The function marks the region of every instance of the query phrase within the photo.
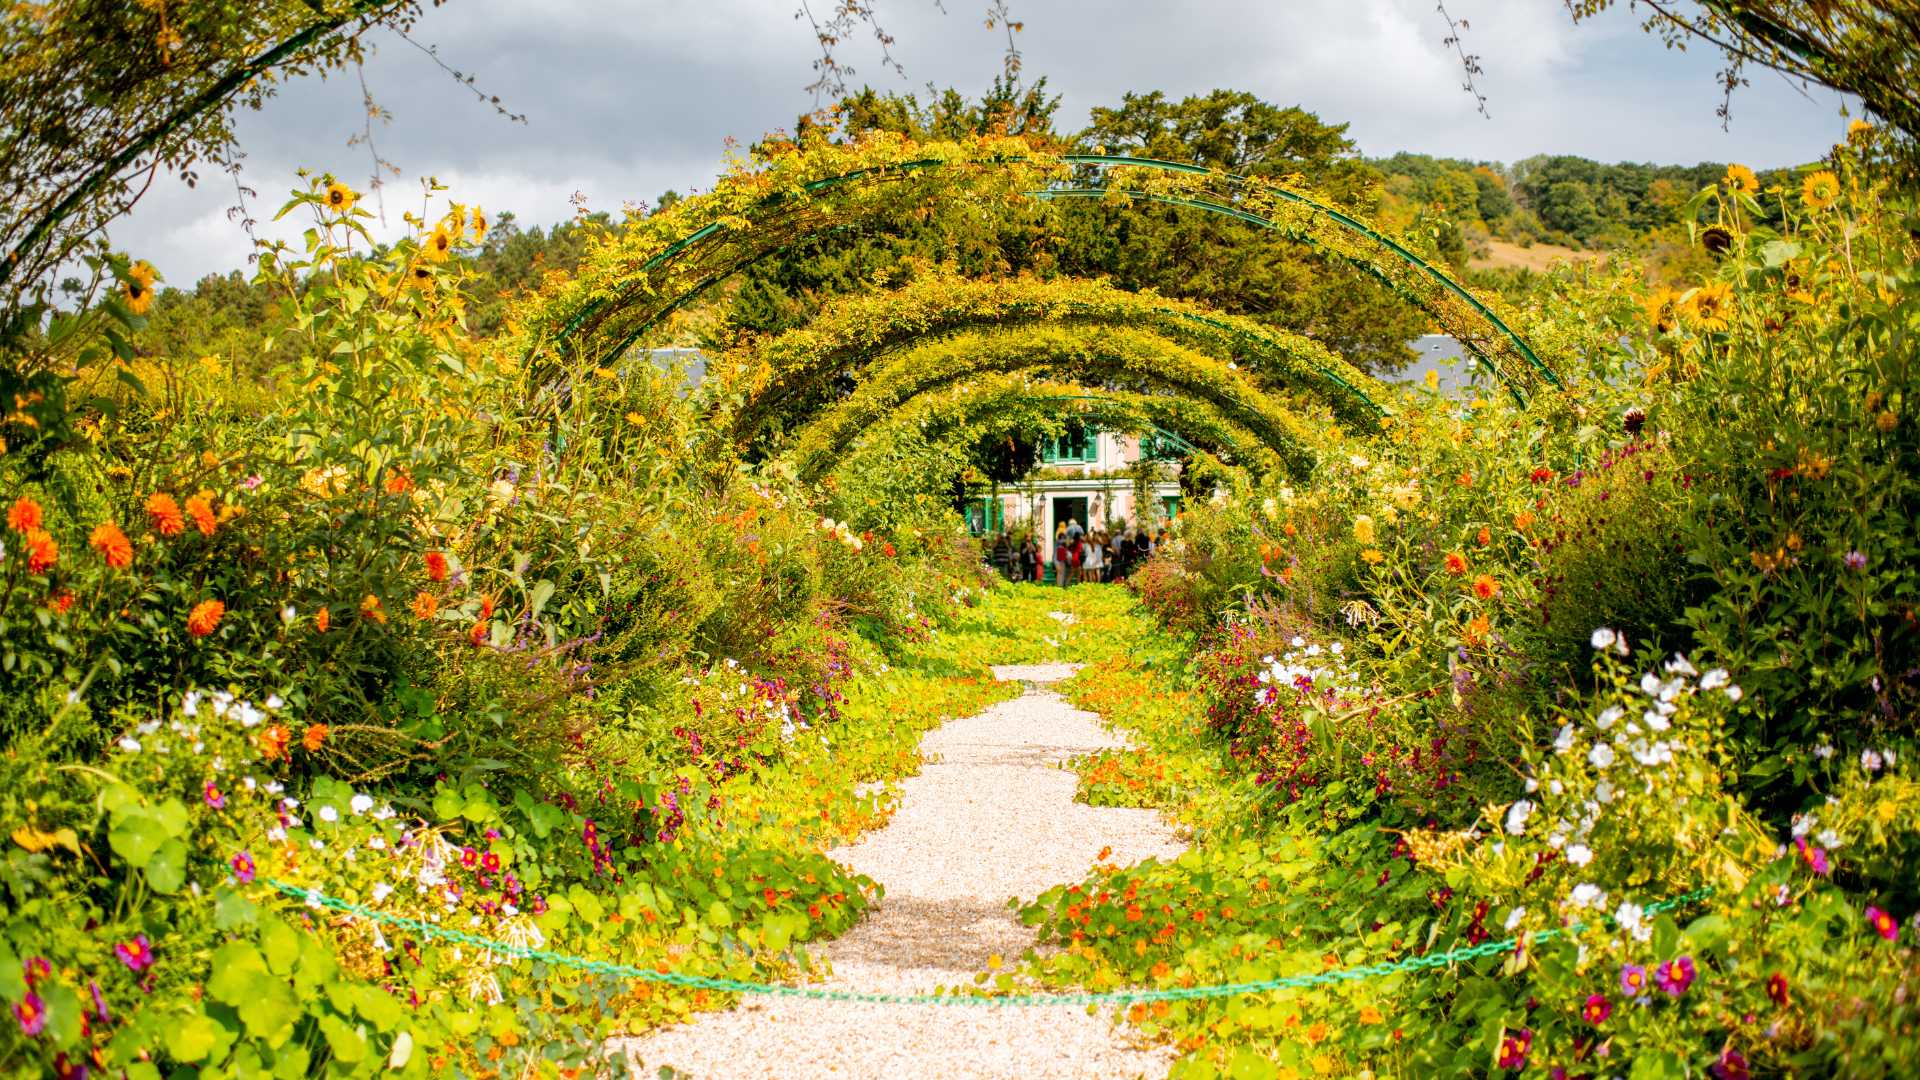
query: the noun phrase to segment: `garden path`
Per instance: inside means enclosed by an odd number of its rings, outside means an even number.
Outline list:
[[[1072,755],[1123,745],[1093,714],[1075,709],[1045,684],[1070,676],[1078,665],[1053,664],[995,668],[996,678],[1027,682],[1024,695],[929,732],[920,746],[929,763],[902,783],[899,807],[886,827],[831,855],[885,885],[885,896],[859,925],[825,948],[834,972],[829,987],[896,993],[929,992],[937,986],[967,985],[998,955],[1011,967],[1035,939],[1007,905],[1009,896],[1029,899],[1053,885],[1081,878],[1103,847],[1120,864],[1179,855],[1184,846],[1155,811],[1090,807],[1073,801],[1077,777],[1059,765]],[[735,1007],[627,1042],[635,1076],[682,1076],[705,1080],[752,1077],[1023,1078],[1163,1076],[1173,1057],[1166,1049],[1135,1046],[1103,1015],[1068,1006],[1010,1008],[850,1003],[750,996]]]

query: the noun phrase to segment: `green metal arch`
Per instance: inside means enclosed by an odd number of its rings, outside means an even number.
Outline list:
[[[1260,191],[1301,206],[1361,238],[1423,274],[1450,295],[1464,303],[1519,355],[1533,372],[1556,387],[1561,383],[1525,340],[1484,303],[1445,273],[1396,241],[1335,208],[1283,187],[1190,164],[1126,156],[1073,154],[1060,156],[1061,163],[1102,169],[1139,168],[1175,174],[1210,176],[1240,187],[1257,186]],[[1033,161],[1026,157],[1004,156],[953,162],[932,158],[915,159],[808,181],[798,187],[805,196],[870,179],[888,179],[957,164],[979,167],[1008,167]],[[1267,217],[1211,200],[1182,198],[1141,191],[1127,192],[1115,188],[1112,192],[1235,218],[1303,241],[1312,239]],[[721,221],[713,221],[671,243],[636,267],[628,277],[642,278],[726,230]],[[637,289],[635,285],[616,298],[595,298],[580,306],[554,337],[555,343],[564,345],[595,315],[611,304],[621,308]],[[1387,282],[1400,296],[1440,319],[1442,312],[1386,277],[1376,266],[1331,248],[1328,253]],[[1479,341],[1469,334],[1461,340],[1524,404],[1525,396],[1515,379],[1501,369]],[[684,292],[623,336],[623,349],[687,299]],[[1107,196],[1109,188],[1046,188],[1029,194],[1042,199]],[[763,212],[787,204],[795,198],[791,192],[777,192],[762,199],[754,208]],[[693,287],[696,294],[718,282],[716,276]]]

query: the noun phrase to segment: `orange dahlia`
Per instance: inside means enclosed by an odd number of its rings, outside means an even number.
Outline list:
[[[196,528],[202,535],[209,536],[213,535],[217,526],[217,518],[211,506],[212,493],[204,491],[189,498],[185,505],[186,512],[191,517]]]
[[[184,531],[185,521],[179,506],[171,495],[161,492],[151,496],[146,500],[145,507],[154,530],[163,536],[176,536]]]
[[[303,734],[302,745],[309,753],[318,751],[324,743],[330,731],[329,727],[321,722],[308,725]]]
[[[417,593],[410,605],[410,609],[416,617],[424,620],[433,618],[438,609],[438,601],[434,594],[423,590]]]
[[[435,582],[443,582],[447,580],[449,572],[448,563],[445,555],[438,551],[431,551],[424,556],[428,579]]]
[[[57,543],[46,531],[36,529],[26,534],[26,542],[28,549],[28,567],[30,572],[38,574],[47,572],[57,563],[59,551]]]
[[[30,498],[23,496],[15,501],[8,509],[7,518],[8,527],[17,532],[25,534],[41,529],[43,524],[42,510],[38,503]]]
[[[196,604],[188,615],[187,624],[188,633],[197,638],[203,638],[213,633],[222,619],[226,610],[223,602],[216,599],[208,599]]]
[[[1467,558],[1461,552],[1449,552],[1445,557],[1444,564],[1447,572],[1454,575],[1464,575],[1469,567]]]
[[[1501,589],[1499,582],[1491,575],[1483,573],[1477,576],[1473,583],[1473,589],[1476,595],[1483,599],[1489,599],[1498,595]]]
[[[324,633],[328,631],[330,627],[330,611],[326,608],[322,606],[317,612],[314,618],[315,627],[317,632]]]
[[[130,540],[115,522],[109,521],[96,526],[91,532],[89,538],[90,546],[100,554],[110,568],[120,570],[128,568],[134,559]]]

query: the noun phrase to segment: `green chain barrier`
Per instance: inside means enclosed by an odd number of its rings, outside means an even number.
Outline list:
[[[898,994],[800,987],[667,972],[580,957],[498,941],[416,919],[382,912],[274,878],[266,884],[306,905],[357,916],[408,931],[521,959],[538,961],[591,973],[712,991],[858,1003],[916,1005],[1075,1006],[1140,1003],[1226,997],[1283,989],[1305,989],[1338,982],[1354,982],[1401,973],[1447,967],[1460,961],[1499,955],[1517,949],[1522,939],[1490,941],[1441,953],[1408,957],[1401,960],[1264,980],[1207,986],[1086,993],[1018,994],[991,996],[964,994]],[[1703,888],[1645,906],[1646,916],[1673,910],[1712,896],[1712,888]],[[1585,924],[1576,922],[1563,929],[1549,929],[1529,936],[1536,943],[1581,930]]]

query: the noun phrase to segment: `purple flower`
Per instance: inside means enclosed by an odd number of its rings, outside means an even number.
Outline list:
[[[104,1024],[111,1024],[111,1017],[104,996],[97,981],[90,981],[89,986],[96,1017]]]
[[[1884,940],[1893,941],[1897,939],[1899,934],[1899,924],[1889,913],[1877,907],[1869,905],[1864,911],[1868,923]]]
[[[1741,1053],[1729,1046],[1724,1049],[1720,1058],[1710,1069],[1711,1074],[1720,1080],[1748,1080],[1751,1074],[1747,1060]]]
[[[55,1074],[62,1080],[85,1080],[90,1074],[89,1068],[83,1059],[77,1061],[72,1059],[64,1051],[57,1054],[54,1062]]]
[[[476,866],[479,860],[479,855],[476,849],[470,846],[462,847],[460,858],[461,865],[468,868]]]
[[[46,1019],[45,1006],[43,1001],[33,990],[28,990],[20,1002],[13,1007],[13,1011],[24,1035],[31,1037],[37,1036],[44,1030]]]
[[[208,779],[203,784],[203,798],[207,806],[216,810],[224,809],[226,802],[224,795],[219,791],[212,780]]]
[[[1866,567],[1867,559],[1863,553],[1857,550],[1851,550],[1843,557],[1844,564],[1849,570],[1860,571]]]
[[[1677,997],[1684,993],[1695,979],[1696,972],[1694,963],[1690,956],[1682,956],[1661,965],[1655,973],[1655,981],[1659,988],[1671,996]]]
[[[154,959],[148,938],[143,934],[137,934],[132,940],[115,946],[115,954],[129,969],[137,973],[145,970],[151,966]]]
[[[40,980],[49,977],[52,972],[50,962],[44,957],[36,956],[27,959],[23,963],[24,980],[30,988]]]
[[[1620,974],[1620,984],[1624,995],[1629,998],[1635,998],[1645,995],[1648,989],[1647,972],[1643,966],[1635,964],[1623,964]]]
[[[242,884],[250,884],[255,878],[255,864],[249,852],[245,850],[240,850],[229,861],[238,882]]]

